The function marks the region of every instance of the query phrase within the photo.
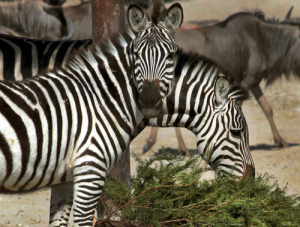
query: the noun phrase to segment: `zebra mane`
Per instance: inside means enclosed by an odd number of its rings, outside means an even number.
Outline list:
[[[110,68],[119,68],[119,66],[113,64],[118,64],[115,59],[119,59],[123,65],[129,66],[131,60],[128,58],[130,57],[128,52],[126,53],[126,57],[120,55],[118,50],[123,50],[131,46],[131,41],[135,38],[135,34],[129,29],[121,33],[113,35],[111,38],[105,40],[99,45],[92,42],[87,48],[74,49],[71,54],[65,65],[69,65],[74,68],[79,68],[82,66],[84,66],[86,61],[91,61],[96,63],[97,59],[101,59],[104,61],[109,63]],[[100,68],[105,66],[99,66]]]
[[[102,41],[100,45],[94,44],[92,41],[92,44],[89,49],[93,49],[92,46],[98,46],[104,54],[116,55],[115,54],[116,48],[120,47],[121,49],[125,48],[131,43],[134,38],[135,40],[136,34],[128,27],[119,33],[107,38],[103,40]],[[79,52],[81,52],[85,50],[83,47]],[[76,53],[76,50],[74,50],[73,55]]]
[[[193,70],[195,68],[200,65],[202,69],[205,66],[204,72],[200,75],[208,78],[201,79],[204,81],[208,81],[213,79],[214,85],[219,74],[223,74],[228,81],[230,86],[228,93],[228,98],[230,99],[243,101],[249,98],[249,93],[247,89],[239,83],[237,77],[230,73],[227,69],[223,67],[213,60],[205,56],[199,54],[195,52],[185,52],[182,48],[178,48],[176,56],[175,79],[178,80],[181,75],[181,73],[185,68],[189,68],[189,70]],[[207,73],[210,71],[215,73]],[[214,74],[214,78],[210,78],[213,76]]]
[[[146,14],[148,21],[152,21],[155,25],[156,24],[161,21],[164,21],[167,14],[167,10],[164,4],[161,0],[156,0],[151,4],[149,8],[146,12]]]

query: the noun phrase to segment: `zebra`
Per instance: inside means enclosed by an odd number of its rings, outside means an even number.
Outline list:
[[[245,170],[243,174],[246,175],[248,175],[245,173],[250,172],[252,172],[253,174],[254,171],[254,163],[252,166],[251,162],[252,164],[253,163],[252,158],[249,159],[251,160],[249,161],[245,161],[246,163],[250,163],[250,164],[248,164],[250,167],[249,166],[247,171]],[[249,149],[248,142],[243,146],[247,149],[245,149],[245,152],[246,154]],[[168,102],[168,106],[171,107],[173,105],[172,102]],[[202,150],[198,147],[198,148],[201,154],[204,151]],[[252,168],[253,170],[253,171],[249,171],[249,168],[251,169],[251,165],[252,167],[253,166]],[[152,125],[155,126],[161,126],[159,125]],[[250,153],[249,156],[250,158],[251,157],[251,155]],[[226,72],[225,75],[227,75]],[[176,110],[177,109],[173,110],[176,111]],[[241,97],[240,99],[242,99]],[[164,125],[163,127],[165,127]],[[244,141],[246,141],[245,139]],[[53,204],[55,204],[54,202]]]
[[[233,175],[240,179],[241,178],[249,175],[255,177],[255,166],[250,152],[249,143],[249,133],[247,123],[241,108],[238,103],[248,98],[248,91],[236,81],[232,75],[225,69],[212,60],[196,53],[185,52],[180,48],[176,51],[175,62],[175,83],[172,93],[164,100],[163,111],[157,117],[143,120],[138,126],[132,139],[136,137],[146,126],[159,127],[184,127],[195,133],[197,140],[197,148],[201,156],[212,167],[223,173]]]
[[[17,193],[33,191],[43,187],[51,187],[52,195],[50,211],[50,226],[66,226],[72,207],[75,226],[92,226],[92,221],[95,209],[103,188],[107,172],[112,168],[129,145],[131,137],[137,125],[145,117],[154,117],[161,111],[163,99],[172,91],[173,82],[174,54],[177,50],[174,40],[174,32],[180,27],[183,17],[182,6],[176,3],[166,9],[161,1],[155,1],[146,13],[136,5],[131,5],[128,10],[129,23],[133,31],[129,30],[113,37],[100,46],[93,44],[74,53],[64,68],[50,70],[28,79],[20,81],[0,81],[0,193]],[[147,101],[144,96],[149,96]],[[151,96],[145,92],[151,92]]]
[[[48,41],[33,39],[17,37],[0,34],[0,79],[8,80],[12,81],[26,79],[38,74],[45,70],[56,68],[64,68],[69,57],[73,50],[89,47],[88,46],[93,43],[91,39],[85,40],[63,41]]]

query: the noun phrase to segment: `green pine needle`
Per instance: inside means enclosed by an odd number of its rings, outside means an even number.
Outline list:
[[[287,195],[284,189],[279,188],[277,183],[271,183],[272,177],[267,174],[257,176],[256,179],[249,178],[238,181],[233,177],[225,177],[219,174],[212,180],[199,180],[206,169],[199,161],[199,157],[192,157],[188,158],[171,155],[165,155],[151,157],[150,160],[142,160],[138,155],[132,154],[138,160],[138,165],[136,171],[136,175],[132,177],[132,186],[131,190],[127,189],[119,180],[109,176],[106,182],[104,192],[113,201],[115,209],[108,217],[118,214],[121,219],[125,221],[139,223],[145,226],[212,226],[216,227],[221,226],[293,226],[300,226],[300,196],[294,195]]]

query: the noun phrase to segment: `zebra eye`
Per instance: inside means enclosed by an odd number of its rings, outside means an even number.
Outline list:
[[[232,135],[232,136],[236,138],[240,138],[241,136],[241,130],[239,129],[231,129],[230,132]]]
[[[167,56],[166,60],[171,61],[174,59],[175,54],[173,52],[171,53]]]

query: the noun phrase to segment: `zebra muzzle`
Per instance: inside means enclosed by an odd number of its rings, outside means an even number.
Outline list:
[[[162,99],[160,99],[154,104],[146,104],[148,105],[143,104],[141,100],[139,100],[138,105],[138,107],[139,109],[146,118],[151,118],[156,117],[160,112],[161,114],[163,107],[162,109],[163,105]]]

